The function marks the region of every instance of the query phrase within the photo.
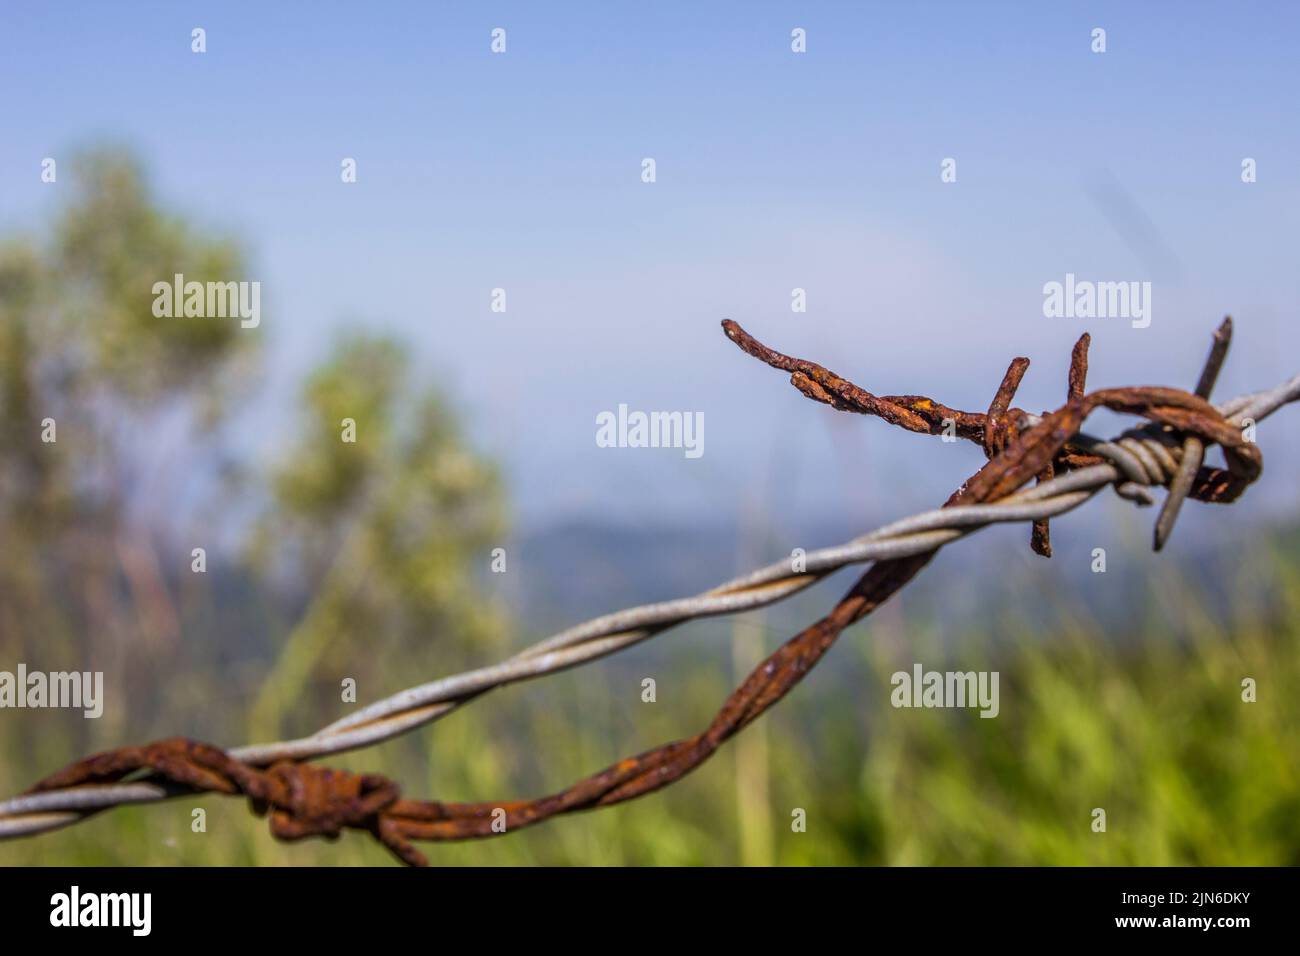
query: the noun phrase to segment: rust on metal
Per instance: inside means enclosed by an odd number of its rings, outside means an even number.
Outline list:
[[[1085,393],[1088,368],[1088,355],[1091,339],[1089,333],[1083,333],[1077,341],[1072,350],[1071,360],[1068,377],[1067,400],[1082,399]]]
[[[1160,515],[1154,528],[1153,549],[1160,552],[1170,535],[1182,504],[1192,489],[1204,459],[1204,443],[1196,435],[1188,435],[1183,440],[1181,461],[1170,482],[1168,493]],[[1208,399],[1216,382],[1231,342],[1233,328],[1231,316],[1225,318],[1214,334],[1211,347],[1195,390],[1197,396]]]
[[[264,770],[234,759],[218,747],[181,738],[96,754],[46,777],[29,792],[115,782],[147,770],[146,779],[196,791],[246,796],[256,814],[269,816],[271,832],[280,839],[335,838],[346,828],[369,832],[405,864],[424,865],[428,860],[411,842],[482,838],[508,833],[563,814],[613,805],[667,786],[703,764],[725,742],[773,706],[813,668],[847,627],[866,616],[914,578],[937,553],[932,551],[874,562],[826,616],[794,635],[749,674],[702,732],[618,761],[560,791],[536,799],[461,803],[407,800],[390,779],[281,760]],[[838,409],[873,415],[914,432],[940,434],[953,422],[957,434],[982,446],[989,458],[950,498],[945,508],[997,501],[1035,479],[1040,481],[1104,460],[1072,444],[1089,412],[1101,407],[1141,416],[1179,442],[1221,445],[1228,468],[1202,468],[1198,451],[1186,496],[1213,502],[1233,501],[1261,472],[1261,453],[1205,399],[1228,346],[1230,323],[1221,328],[1197,394],[1161,387],[1116,388],[1086,393],[1089,336],[1081,336],[1072,352],[1066,404],[1036,420],[1009,406],[1029,363],[1024,357],[1013,360],[985,414],[955,410],[924,396],[877,396],[817,364],[774,352],[729,320],[722,324],[728,337],[747,353],[791,375],[792,384],[808,397]],[[1047,522],[1035,522],[1032,544],[1039,554],[1051,554]]]

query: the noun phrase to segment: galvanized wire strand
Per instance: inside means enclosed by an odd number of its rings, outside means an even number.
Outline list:
[[[608,614],[556,634],[501,662],[404,690],[333,723],[307,738],[232,749],[229,756],[252,765],[265,765],[284,759],[307,759],[373,745],[440,718],[468,700],[494,688],[566,669],[629,647],[675,625],[694,619],[752,610],[783,600],[847,565],[926,553],[991,524],[1051,518],[1077,507],[1109,484],[1131,498],[1148,486],[1166,484],[1176,472],[1183,449],[1154,426],[1146,426],[1106,443],[1079,433],[1073,442],[1110,462],[1084,467],[1006,496],[991,504],[932,510],[891,523],[843,545],[807,552],[797,572],[791,559],[779,561],[694,597],[656,603]],[[74,823],[92,813],[121,804],[151,802],[189,791],[149,781],[63,788],[22,795],[0,803],[0,839],[28,835]],[[1219,406],[1219,411],[1236,426],[1263,419],[1283,405],[1300,399],[1300,375],[1270,390],[1245,395]]]

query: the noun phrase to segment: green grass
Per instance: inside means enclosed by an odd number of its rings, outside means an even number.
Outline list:
[[[668,789],[619,807],[576,815],[485,842],[423,846],[435,864],[725,865],[766,858],[781,864],[999,865],[1300,864],[1300,628],[1300,574],[1294,558],[1272,551],[1239,571],[1226,609],[1214,611],[1177,575],[1152,571],[1148,612],[1132,632],[1115,633],[1078,613],[1062,616],[1054,636],[1023,630],[1013,615],[941,644],[919,615],[861,625],[847,634],[818,671],[747,734],[731,744],[691,777]],[[693,732],[705,723],[736,677],[717,645],[685,634],[633,665],[612,661],[492,695],[411,738],[338,761],[343,766],[389,773],[413,796],[472,799],[534,795],[557,788],[628,753]],[[208,798],[118,810],[42,838],[0,844],[0,864],[388,864],[391,858],[362,834],[347,834],[338,842],[277,843],[239,800]],[[998,669],[1002,710],[996,719],[980,719],[975,711],[895,709],[889,705],[889,674],[917,661],[932,669]],[[657,674],[660,704],[644,705],[637,696],[640,672]],[[207,810],[207,833],[190,832],[191,810]],[[1242,701],[1242,679],[1257,681],[1257,702]],[[807,814],[807,832],[790,831],[795,807]],[[1094,807],[1106,810],[1106,832],[1092,830]]]

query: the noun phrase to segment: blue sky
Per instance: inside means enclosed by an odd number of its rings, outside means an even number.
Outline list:
[[[731,316],[776,348],[818,360],[877,392],[923,392],[956,406],[983,409],[1012,355],[1034,359],[1018,401],[1034,411],[1060,403],[1070,345],[1085,328],[1094,334],[1092,385],[1193,383],[1213,327],[1229,311],[1237,318],[1237,340],[1218,395],[1274,383],[1298,371],[1300,177],[1296,4],[420,3],[10,3],[0,13],[0,231],[36,227],[59,203],[57,189],[39,183],[39,160],[108,138],[137,149],[163,198],[198,221],[246,240],[262,287],[268,392],[241,426],[250,448],[270,454],[294,423],[284,409],[299,376],[324,353],[335,329],[359,324],[404,336],[423,374],[445,376],[477,442],[504,462],[518,513],[527,522],[575,514],[638,522],[734,516],[743,501],[759,501],[792,515],[893,514],[938,501],[979,463],[977,454],[814,406],[723,339],[718,321]],[[1043,317],[1041,286],[1070,272],[1084,278],[1153,282],[1152,326]],[[642,409],[704,412],[705,456],[693,461],[674,450],[596,448],[595,415],[623,403]],[[1297,463],[1281,424],[1260,431],[1267,462]],[[1269,496],[1295,506],[1295,481],[1274,479]],[[341,158],[357,159],[359,182],[340,183]],[[208,53],[190,53],[190,29],[206,28]],[[807,54],[790,52],[791,28],[807,29]],[[791,288],[807,289],[808,312],[790,312]],[[488,310],[492,288],[507,289],[507,313]],[[492,28],[507,30],[507,53],[489,52]],[[1242,158],[1257,160],[1258,183],[1240,182]],[[657,183],[640,182],[641,158],[656,159]],[[940,162],[957,159],[957,183],[940,183]],[[1092,28],[1107,30],[1107,52],[1090,52]]]

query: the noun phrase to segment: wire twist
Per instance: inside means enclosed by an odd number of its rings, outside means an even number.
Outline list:
[[[837,547],[810,551],[800,561],[779,561],[691,598],[655,603],[608,614],[554,635],[500,663],[410,688],[333,723],[307,738],[226,750],[180,738],[89,757],[47,778],[27,793],[0,803],[0,838],[30,835],[73,823],[106,808],[202,791],[245,794],[258,812],[270,811],[272,832],[284,839],[336,835],[344,828],[367,829],[406,863],[426,862],[409,841],[478,838],[531,825],[556,815],[621,802],[666,785],[689,772],[779,699],[805,675],[842,632],[911,580],[941,547],[991,523],[1033,521],[1031,544],[1040,554],[1050,554],[1047,520],[1073,509],[1107,486],[1139,504],[1151,504],[1151,486],[1172,486],[1155,540],[1162,545],[1183,496],[1220,504],[1233,501],[1261,473],[1262,457],[1241,429],[1300,397],[1300,375],[1273,389],[1238,398],[1216,408],[1205,401],[1225,352],[1230,323],[1221,327],[1196,393],[1152,386],[1084,393],[1089,337],[1083,336],[1073,350],[1065,406],[1039,417],[1010,406],[1029,361],[1014,359],[986,414],[963,412],[921,396],[875,396],[820,366],[772,351],[728,320],[723,330],[744,351],[791,374],[791,381],[804,395],[838,409],[870,414],[915,432],[956,435],[980,444],[990,460],[940,508],[900,520]],[[875,562],[828,615],[786,642],[734,691],[705,732],[618,762],[558,793],[534,800],[463,803],[402,800],[395,784],[385,778],[313,767],[297,761],[368,746],[431,722],[490,689],[555,672],[616,652],[688,620],[755,609],[788,598],[844,566]],[[1146,417],[1149,423],[1107,442],[1079,431],[1089,412],[1101,406]],[[1210,443],[1223,447],[1227,469],[1203,467],[1203,452]],[[143,780],[123,779],[146,770]]]

